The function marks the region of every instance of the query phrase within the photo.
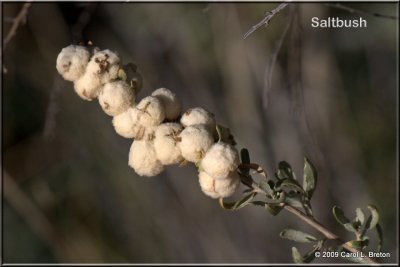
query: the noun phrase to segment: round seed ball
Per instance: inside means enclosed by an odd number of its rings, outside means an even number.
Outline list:
[[[90,60],[87,66],[86,72],[96,78],[98,85],[102,85],[111,81],[118,77],[118,72],[120,68],[120,59],[118,55],[110,50],[106,49],[106,50],[99,51],[94,54]]]
[[[133,168],[137,174],[141,176],[145,176],[149,177],[158,175],[164,170],[164,166],[161,163],[156,157],[156,152],[155,154],[154,146],[152,142],[147,140],[135,140],[132,144],[129,154],[129,160],[128,162],[129,166]]]
[[[112,121],[115,131],[121,136],[127,138],[134,138],[138,140],[144,139],[147,140],[153,139],[154,135],[155,127],[151,126],[146,127],[140,124],[137,119],[135,108],[128,108],[126,111],[116,116],[114,116]]]
[[[112,121],[115,131],[121,136],[127,138],[133,138],[135,137],[137,132],[135,123],[132,116],[132,112],[133,108],[128,108],[126,111],[121,113],[121,114],[114,116]]]
[[[143,98],[137,105],[133,112],[133,116],[135,116],[135,117],[140,124],[146,127],[149,126],[156,126],[160,124],[164,120],[165,116],[165,111],[164,107],[161,102],[158,98],[152,96],[148,96],[148,97]]]
[[[169,120],[174,120],[178,118],[180,114],[181,110],[181,103],[177,97],[175,93],[174,93],[168,89],[164,88],[159,88],[152,93],[152,96],[154,96],[161,100],[161,101],[165,108],[165,118]]]
[[[84,73],[90,57],[90,54],[87,48],[83,46],[74,45],[70,45],[62,49],[57,58],[56,63],[56,68],[58,72],[62,75],[64,79],[70,81],[74,81],[81,77]]]
[[[199,181],[201,189],[206,195],[212,198],[225,198],[233,195],[240,183],[240,177],[237,172],[233,172],[230,176],[225,179],[215,179],[211,176],[204,172],[199,172]]]
[[[190,162],[194,162],[194,163],[198,162],[202,159],[204,155],[213,143],[213,137],[207,128],[203,125],[192,125],[194,126],[189,126],[184,129],[180,134],[181,141],[179,142],[179,146],[181,150],[183,158]]]
[[[125,111],[130,107],[134,105],[135,100],[135,96],[133,91],[131,87],[124,81],[116,81],[105,84],[100,92],[99,97],[99,102],[103,110],[107,115],[114,116],[121,114]]]
[[[234,171],[238,168],[240,162],[238,153],[236,149],[232,146],[228,144],[222,142],[218,142],[211,146],[205,155],[201,162],[201,166],[204,171],[216,179],[224,179],[229,176],[230,173]]]
[[[91,101],[96,98],[97,98],[99,94],[101,89],[101,85],[99,84],[98,80],[95,76],[88,73],[85,73],[84,75],[74,82],[74,88],[76,93],[84,100]]]
[[[195,107],[188,110],[183,114],[180,121],[182,125],[186,127],[189,126],[202,124],[206,125],[209,130],[213,133],[215,131],[216,125],[215,119],[213,114],[208,111],[204,109],[199,107]]]
[[[180,138],[178,135],[182,131],[183,127],[178,123],[164,123],[156,127],[155,134],[154,144],[157,157],[163,165],[167,165],[174,164],[181,162],[183,159],[178,143]]]

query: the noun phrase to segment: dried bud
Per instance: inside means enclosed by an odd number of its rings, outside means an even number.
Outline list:
[[[136,65],[132,63],[129,63],[125,65],[124,64],[123,68],[126,75],[126,80],[129,84],[134,90],[136,95],[137,94],[139,93],[143,86],[143,80],[142,75],[138,72],[137,67]]]
[[[91,75],[97,78],[98,85],[102,85],[111,81],[118,77],[118,72],[120,68],[120,59],[117,54],[107,49],[106,50],[100,51],[95,53],[89,62],[86,71],[86,73]]]

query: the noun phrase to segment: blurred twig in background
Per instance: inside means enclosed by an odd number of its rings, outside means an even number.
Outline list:
[[[275,65],[284,40],[287,33],[292,23],[293,16],[289,16],[286,23],[285,27],[276,45],[276,46],[271,55],[264,75],[265,79],[264,93],[263,96],[263,107],[265,110],[268,106],[269,96],[269,91],[272,85],[272,78],[274,71]]]
[[[32,201],[20,188],[14,180],[8,173],[5,169],[3,175],[4,190],[3,191],[5,200],[11,205],[14,209],[25,221],[37,235],[39,237],[43,239],[52,249],[57,259],[63,261],[63,252],[64,244],[63,239],[53,226],[54,225],[46,216]]]
[[[345,10],[351,13],[359,14],[363,15],[367,15],[377,17],[389,19],[397,20],[399,16],[387,15],[373,12],[369,12],[352,8],[341,4],[339,3],[326,3],[326,5],[339,9]]]
[[[4,52],[8,44],[15,35],[17,31],[20,24],[25,24],[26,20],[26,17],[31,6],[31,1],[29,1],[24,4],[19,12],[15,18],[13,18],[11,27],[3,41],[2,51]],[[3,64],[3,73],[7,73],[7,69]]]
[[[277,7],[270,11],[265,12],[265,16],[261,21],[254,25],[244,34],[243,38],[245,39],[248,37],[258,29],[262,26],[265,25],[266,28],[268,26],[270,21],[274,16],[285,8],[291,0],[289,0],[282,3]]]
[[[268,27],[270,21],[275,15],[281,11],[288,5],[291,0],[288,0],[283,3],[282,3],[277,7],[270,11],[266,11],[264,17],[261,21],[254,25],[244,34],[243,38],[245,39],[248,37],[262,26]],[[373,13],[356,9],[346,6],[343,5],[339,3],[326,3],[326,5],[353,13],[367,15],[384,18],[396,20],[399,18],[396,16],[388,15],[377,13]]]
[[[32,3],[30,2],[26,2],[22,7],[20,11],[17,15],[13,20],[13,22],[12,26],[3,41],[3,50],[5,49],[7,45],[11,40],[16,33],[20,24],[25,24],[28,11],[31,6]]]

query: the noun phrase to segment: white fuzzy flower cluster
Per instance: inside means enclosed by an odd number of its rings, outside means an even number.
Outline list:
[[[200,107],[192,108],[181,115],[181,102],[173,92],[165,88],[159,88],[136,103],[136,95],[142,84],[140,76],[135,68],[133,78],[128,84],[126,73],[117,54],[109,50],[102,50],[94,49],[92,53],[87,47],[71,45],[62,49],[57,59],[56,69],[67,81],[73,81],[76,93],[84,100],[91,100],[98,98],[99,103],[105,113],[113,117],[112,123],[116,132],[123,137],[134,139],[130,149],[128,164],[141,176],[155,176],[161,173],[166,165],[181,164],[188,162],[195,163],[199,170],[199,181],[202,191],[207,195],[213,198],[220,198],[227,197],[233,194],[240,183],[240,177],[237,172],[239,164],[238,152],[232,145],[219,140],[216,134],[216,122],[213,114]],[[135,82],[134,87],[131,81]]]
[[[119,79],[119,74],[122,69],[119,56],[114,52],[107,50],[100,51],[94,48],[92,52],[86,47],[78,45],[71,45],[62,49],[57,58],[56,66],[57,70],[66,80],[74,82],[74,88],[76,92],[82,99],[90,101],[98,97],[101,106],[105,113],[111,116],[115,116],[121,114],[134,105],[135,101],[135,92],[128,83],[124,80]]]

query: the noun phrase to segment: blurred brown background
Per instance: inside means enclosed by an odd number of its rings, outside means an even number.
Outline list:
[[[397,21],[364,15],[368,22],[368,29],[315,29],[310,26],[311,17],[339,16],[344,19],[357,19],[361,16],[320,4],[292,4],[273,19],[267,29],[263,27],[244,41],[242,35],[263,17],[263,12],[276,7],[274,3],[246,4],[224,4],[188,3],[184,4],[70,3],[32,3],[25,21],[3,51],[3,64],[7,71],[2,77],[3,246],[2,261],[9,263],[89,262],[94,263],[282,263],[291,262],[290,249],[295,243],[280,239],[279,230],[290,227],[318,234],[284,211],[276,219],[257,207],[248,207],[236,212],[223,211],[216,201],[205,196],[200,190],[194,167],[169,167],[161,176],[150,178],[138,177],[127,164],[131,141],[118,136],[113,129],[110,117],[104,114],[96,101],[88,102],[82,100],[73,92],[73,84],[62,79],[55,69],[56,58],[60,50],[69,44],[90,40],[101,48],[117,51],[125,63],[132,62],[138,65],[144,79],[144,88],[138,97],[149,95],[155,88],[168,87],[179,95],[185,108],[201,106],[215,113],[219,122],[229,127],[234,134],[239,148],[248,147],[253,160],[273,174],[279,161],[286,160],[292,164],[299,178],[302,174],[303,157],[307,156],[313,160],[319,172],[319,183],[312,202],[316,217],[329,228],[343,237],[352,238],[350,234],[334,222],[331,209],[334,204],[342,205],[349,216],[354,217],[354,208],[373,203],[380,209],[385,238],[383,251],[392,253],[384,262],[398,262],[397,194],[398,190],[396,122],[397,104]],[[2,3],[3,39],[23,3]],[[352,7],[371,12],[396,15],[398,4],[348,4]],[[275,51],[284,32],[280,52]],[[309,246],[299,246],[305,252]]]

